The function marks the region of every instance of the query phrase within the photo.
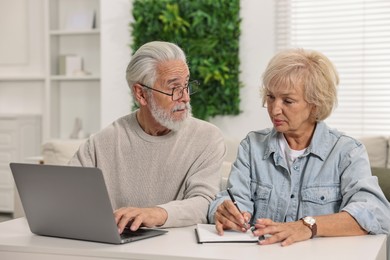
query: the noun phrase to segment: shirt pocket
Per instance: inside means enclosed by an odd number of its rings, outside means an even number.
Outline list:
[[[255,208],[254,206],[255,210],[251,220],[255,220],[259,218],[265,218],[267,215],[267,211],[270,201],[271,194],[273,186],[265,184],[252,181],[251,184],[251,194],[254,202]]]
[[[313,216],[326,214],[330,214],[334,213],[339,212],[340,207],[342,199],[340,188],[340,184],[333,184],[329,185],[315,186],[310,186],[303,189],[302,194],[303,216],[313,215]]]

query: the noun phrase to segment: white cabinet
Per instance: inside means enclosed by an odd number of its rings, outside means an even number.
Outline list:
[[[14,18],[0,24],[1,37],[5,38],[20,35],[20,44],[7,45],[0,53],[1,57],[11,57],[12,63],[8,63],[2,58],[0,62],[0,211],[13,212],[13,181],[8,167],[11,161],[21,161],[27,158],[41,155],[41,143],[54,138],[68,139],[76,118],[81,118],[85,135],[96,132],[117,118],[130,112],[131,104],[130,92],[125,79],[125,70],[130,57],[130,35],[129,26],[131,10],[131,0],[36,0],[32,1],[14,0],[3,4],[0,13],[4,17]],[[84,74],[79,72],[74,75],[61,75],[59,68],[60,56],[68,54],[82,57]],[[95,12],[95,26],[87,28],[82,16],[87,17],[91,12]],[[14,55],[23,54],[19,60]],[[35,114],[40,116],[24,116],[27,114]],[[12,23],[12,31],[8,29]],[[10,31],[10,36],[4,33]]]
[[[47,50],[46,93],[47,97],[44,111],[45,125],[44,139],[57,138],[68,139],[73,130],[76,119],[82,123],[82,132],[87,135],[100,130],[100,91],[101,87],[100,74],[100,44],[101,38],[100,29],[100,0],[45,0],[46,18],[46,34]],[[66,71],[60,68],[67,68]]]
[[[82,123],[82,129],[85,135],[97,132],[117,118],[130,112],[131,106],[131,95],[125,79],[125,72],[130,56],[130,39],[129,22],[131,22],[131,0],[36,0],[32,1],[20,0],[14,0],[12,5],[4,5],[0,12],[4,16],[11,13],[17,17],[26,16],[25,19],[13,19],[20,22],[12,28],[19,35],[27,35],[23,46],[15,44],[0,51],[0,56],[28,52],[24,55],[25,61],[13,60],[14,64],[6,64],[0,60],[0,114],[40,114],[42,118],[42,141],[53,139],[68,139],[72,131],[76,118],[80,118]],[[84,71],[89,73],[79,72],[73,75],[62,75],[59,68],[61,55],[74,55],[82,58]],[[87,26],[91,12],[95,14],[94,26]],[[9,25],[5,23],[0,23],[0,32],[9,31]]]
[[[41,117],[38,115],[0,115],[0,212],[13,212],[14,206],[14,184],[9,165],[10,162],[25,162],[27,158],[40,154],[41,140]]]

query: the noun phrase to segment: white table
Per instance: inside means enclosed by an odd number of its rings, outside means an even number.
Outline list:
[[[190,259],[275,259],[323,260],[338,259],[346,260],[351,259],[355,260],[386,259],[386,235],[330,238],[317,238],[294,244],[287,247],[282,247],[278,244],[266,246],[260,246],[256,244],[238,243],[214,244],[197,244],[194,232],[194,227],[177,228],[169,229],[169,233],[156,237],[122,245],[114,245],[40,236],[35,235],[31,233],[25,218],[17,219],[0,223],[0,260],[35,259],[47,260],[56,259],[143,259],[157,259],[161,260]]]

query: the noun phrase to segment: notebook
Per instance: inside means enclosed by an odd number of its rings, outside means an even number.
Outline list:
[[[199,244],[206,243],[244,243],[248,242],[250,243],[259,241],[259,237],[254,236],[250,230],[244,233],[232,230],[225,230],[222,236],[218,235],[214,224],[197,224],[195,231],[196,237]]]
[[[164,234],[168,230],[140,228],[137,232],[133,232],[127,229],[120,235],[114,218],[113,211],[101,169],[95,168],[31,164],[11,163],[10,166],[21,200],[25,213],[28,224],[32,233],[39,235],[117,244],[121,244],[131,242]]]

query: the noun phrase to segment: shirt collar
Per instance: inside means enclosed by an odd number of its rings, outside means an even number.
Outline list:
[[[311,153],[315,155],[324,160],[329,152],[329,149],[331,149],[331,145],[329,141],[330,141],[327,134],[329,130],[326,124],[322,121],[317,122],[315,130],[310,144],[303,155],[305,156]],[[278,132],[273,127],[270,133],[267,147],[264,155],[264,159],[268,158],[273,153],[279,153],[278,140],[277,136]]]
[[[330,143],[330,139],[328,138],[329,134],[329,130],[326,124],[322,121],[319,122],[318,121],[310,144],[308,148],[307,149],[307,153],[311,153],[316,155],[322,159],[324,161],[332,146]]]

